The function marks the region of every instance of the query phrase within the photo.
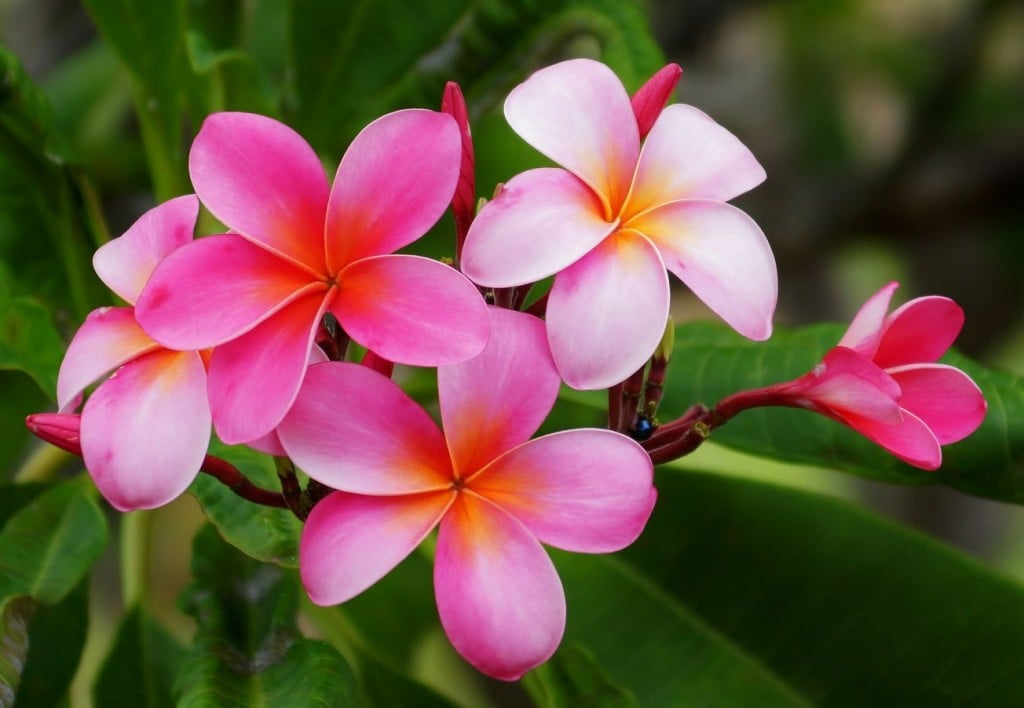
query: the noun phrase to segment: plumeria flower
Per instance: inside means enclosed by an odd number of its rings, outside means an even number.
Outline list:
[[[176,351],[163,347],[145,333],[136,320],[134,307],[104,307],[90,313],[71,341],[58,374],[57,393],[59,409],[65,414],[77,408],[88,385],[114,371],[88,398],[81,412],[79,441],[85,465],[102,495],[120,511],[155,508],[179,496],[197,475],[210,439],[211,416],[206,394],[207,378],[203,357],[197,351]],[[194,194],[173,199],[145,213],[125,234],[99,248],[93,258],[94,269],[107,286],[132,306],[157,263],[192,240],[199,206]]]
[[[949,298],[937,296],[917,298],[886,314],[897,283],[891,282],[869,299],[861,308],[841,340],[814,370],[795,381],[767,388],[758,394],[770,404],[799,406],[814,410],[847,425],[911,465],[932,471],[942,464],[941,446],[962,440],[979,427],[988,407],[980,389],[966,373],[952,366],[936,363],[957,337],[965,320],[962,309]]]
[[[567,384],[578,389],[604,388],[624,380],[646,362],[662,336],[669,308],[670,291],[666,269],[679,277],[699,298],[740,333],[755,340],[768,339],[777,295],[777,277],[773,254],[762,232],[748,215],[725,202],[761,183],[766,172],[738,139],[693,106],[669,105],[650,123],[679,74],[664,69],[637,96],[636,108],[619,80],[606,65],[580,58],[539,70],[510,94],[503,109],[511,126],[526,141],[562,167],[529,170],[512,178],[474,220],[463,251],[462,269],[474,282],[491,287],[515,287],[555,275],[547,306],[547,333],[556,365]],[[651,128],[641,145],[641,128]]]
[[[650,459],[638,444],[617,432],[593,429],[570,430],[529,440],[555,403],[560,381],[548,351],[542,321],[527,314],[493,309],[490,343],[478,358],[437,370],[443,434],[427,413],[389,379],[361,365],[331,362],[311,366],[299,398],[277,431],[287,452],[311,477],[337,490],[314,508],[304,527],[300,547],[300,574],[311,600],[325,606],[346,601],[371,586],[414,550],[434,527],[440,525],[434,568],[435,595],[441,622],[454,647],[475,667],[496,678],[514,680],[552,655],[565,629],[565,600],[559,577],[541,543],[576,552],[601,553],[619,550],[636,539],[648,519],[655,500]]]
[[[199,239],[160,264],[138,301],[138,318],[148,333],[165,345],[185,349],[215,348],[209,365],[209,396],[217,434],[229,444],[265,437],[282,419],[299,391],[324,313],[331,312],[351,338],[390,361],[431,367],[461,361],[480,353],[489,335],[486,308],[475,287],[453,268],[425,258],[390,254],[424,235],[450,203],[460,168],[461,145],[458,126],[449,115],[425,110],[403,110],[383,116],[363,129],[350,145],[330,186],[315,152],[296,132],[271,118],[245,113],[218,113],[207,118],[193,144],[189,160],[190,176],[201,202],[232,232]]]

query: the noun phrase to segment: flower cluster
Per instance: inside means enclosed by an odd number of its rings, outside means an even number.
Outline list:
[[[300,577],[314,603],[342,603],[377,582],[438,527],[434,579],[439,618],[455,649],[484,673],[511,681],[551,656],[562,637],[567,609],[557,573],[541,544],[589,554],[620,550],[638,538],[654,506],[653,464],[695,449],[697,434],[754,405],[800,405],[850,426],[913,465],[938,467],[941,445],[960,439],[980,425],[985,400],[966,374],[936,362],[958,333],[963,313],[945,298],[921,298],[884,317],[894,284],[867,303],[843,339],[814,371],[795,381],[737,394],[655,430],[655,393],[637,410],[648,360],[647,387],[660,390],[671,347],[664,344],[672,273],[740,334],[757,341],[770,337],[777,293],[776,263],[764,235],[751,218],[727,202],[763,181],[765,171],[737,138],[693,106],[665,104],[682,71],[668,65],[631,98],[608,66],[577,59],[539,70],[509,95],[505,117],[524,140],[558,165],[517,174],[475,215],[472,147],[462,95],[450,84],[441,111],[403,110],[376,119],[353,140],[330,183],[314,150],[290,128],[265,116],[224,112],[208,117],[192,144],[188,166],[195,193],[160,204],[94,256],[95,272],[128,306],[95,310],[74,336],[58,376],[59,413],[29,416],[35,433],[81,455],[103,496],[119,510],[155,508],[179,496],[201,470],[231,476],[232,489],[254,502],[286,505],[268,489],[245,494],[245,480],[207,455],[212,427],[223,442],[247,445],[299,465],[323,493],[295,512],[306,521],[300,545]],[[610,389],[609,429],[575,429],[531,439],[549,414],[563,381],[574,389]],[[424,235],[451,204],[457,221],[456,266],[398,252]],[[391,379],[393,363],[436,368],[441,427]],[[223,233],[192,239],[201,203],[225,228]],[[529,288],[553,275],[551,288],[522,313]],[[350,340],[368,351],[361,365],[347,360]]]

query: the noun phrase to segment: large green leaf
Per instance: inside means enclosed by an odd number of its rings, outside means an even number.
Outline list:
[[[215,526],[225,540],[253,558],[287,567],[298,567],[298,544],[303,524],[287,509],[261,506],[241,499],[223,484],[208,475],[200,474],[190,488],[190,492],[198,499],[206,516]],[[272,459],[266,455],[243,446],[227,446],[215,440],[211,445],[211,453],[232,463],[254,484],[270,489],[280,489],[280,484]]]
[[[650,33],[641,4],[632,0],[449,0],[427,3],[410,3],[399,0],[336,2],[332,0],[290,0],[290,20],[296,127],[319,149],[337,158],[360,127],[387,111],[413,106],[438,107],[446,80],[460,81],[476,112],[501,101],[506,91],[542,62],[558,60],[572,40],[594,40],[586,47],[607,62],[633,87],[660,66],[661,54]]]
[[[59,602],[83,578],[107,543],[107,524],[94,499],[95,491],[87,477],[83,477],[60,484],[41,494],[17,513],[10,517],[0,533],[0,598],[25,595],[45,605]]]
[[[1007,706],[1024,704],[1024,588],[932,540],[841,501],[781,487],[720,476],[666,471],[658,477],[659,502],[643,537],[624,553],[625,560],[675,601],[725,636],[811,704],[834,706]],[[665,616],[656,613],[636,624],[606,622],[602,629],[628,647],[664,633]],[[646,596],[624,593],[610,603],[629,613],[650,602]],[[706,681],[725,681],[718,668],[709,665],[698,671]],[[634,658],[641,671],[646,661],[658,662],[660,654]],[[594,595],[611,595],[606,586],[593,585]],[[569,607],[578,614],[587,609],[582,600]]]
[[[295,625],[298,585],[292,572],[247,557],[223,541],[212,526],[206,525],[198,532],[193,547],[193,581],[182,596],[181,607],[198,622],[194,643],[184,661],[176,683],[179,706],[320,706],[355,706],[359,688],[347,662],[328,644],[302,638]]]
[[[184,651],[164,628],[142,608],[135,606],[124,616],[113,645],[99,673],[94,689],[94,705],[114,708],[157,708],[173,706],[172,686]]]
[[[0,369],[21,371],[29,375],[43,391],[52,397],[56,389],[56,377],[64,352],[64,344],[52,323],[49,311],[37,301],[27,298],[7,298],[0,292]]]
[[[1005,501],[1024,503],[1024,382],[1020,377],[987,369],[956,354],[944,359],[966,371],[981,386],[990,407],[982,427],[965,441],[945,447],[943,465],[937,472],[925,472],[900,462],[879,447],[834,421],[803,410],[772,408],[744,412],[713,433],[714,441],[743,451],[777,459],[831,467],[869,477],[902,484],[922,484],[940,482],[972,494]],[[711,406],[731,393],[793,379],[809,371],[842,336],[841,326],[821,325],[799,330],[777,330],[770,341],[757,343],[744,339],[726,327],[715,323],[694,323],[678,327],[675,348],[668,375],[662,418],[665,422],[698,401]]]

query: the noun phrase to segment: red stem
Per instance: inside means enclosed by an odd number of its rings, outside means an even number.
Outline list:
[[[278,508],[288,508],[284,497],[281,493],[263,488],[255,485],[249,480],[233,465],[225,460],[212,455],[205,455],[200,471],[213,477],[229,488],[238,496],[251,502],[266,506]]]

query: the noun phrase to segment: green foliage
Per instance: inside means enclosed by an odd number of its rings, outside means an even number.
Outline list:
[[[902,484],[943,483],[968,493],[1009,502],[1024,503],[1024,382],[1018,377],[989,369],[952,353],[946,360],[967,372],[981,386],[990,407],[981,428],[966,440],[945,448],[943,466],[935,472],[925,472],[900,462],[874,444],[840,424],[806,411],[787,409],[760,409],[744,412],[713,433],[714,441],[746,452],[775,459],[831,467],[862,476]],[[693,323],[678,327],[661,419],[668,420],[696,401],[712,406],[730,393],[793,379],[809,371],[842,336],[842,326],[822,325],[793,331],[777,330],[769,342],[756,343],[745,339],[725,326],[715,323]]]
[[[99,673],[94,690],[94,705],[113,708],[161,708],[174,705],[172,688],[184,651],[159,623],[142,608],[137,606],[129,610],[123,618],[112,647]]]
[[[28,298],[8,298],[0,292],[0,369],[23,371],[31,377],[43,391],[52,397],[56,390],[56,376],[65,346],[50,320],[48,310],[38,302]]]

